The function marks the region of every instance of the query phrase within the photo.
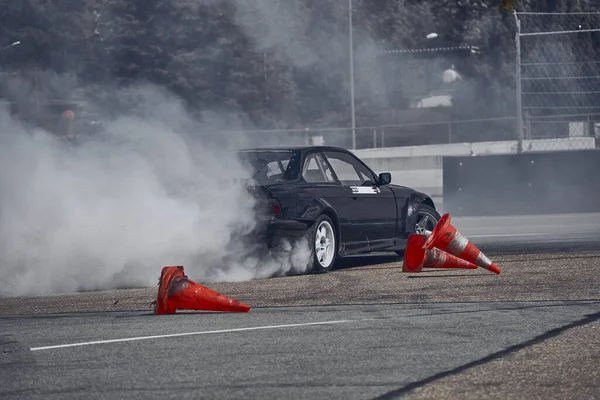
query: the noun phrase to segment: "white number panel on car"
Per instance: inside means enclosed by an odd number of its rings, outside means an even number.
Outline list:
[[[377,194],[381,193],[380,189],[377,187],[356,186],[355,186],[351,186],[351,191],[352,189],[353,194]]]

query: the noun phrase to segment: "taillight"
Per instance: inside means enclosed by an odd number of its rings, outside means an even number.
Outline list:
[[[271,202],[271,210],[273,215],[281,215],[282,213],[282,209],[280,204],[278,200],[276,199],[272,199]]]

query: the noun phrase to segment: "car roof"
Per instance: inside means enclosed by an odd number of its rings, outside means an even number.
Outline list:
[[[312,151],[335,151],[350,152],[346,149],[341,147],[334,146],[316,145],[293,145],[291,146],[269,147],[264,147],[248,148],[238,149],[237,152],[249,152],[272,151],[276,152],[279,151],[299,151],[303,152]]]

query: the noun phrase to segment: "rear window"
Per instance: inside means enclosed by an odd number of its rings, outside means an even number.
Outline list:
[[[252,178],[259,184],[271,183],[283,180],[286,176],[286,172],[291,168],[290,164],[295,159],[296,152],[287,150],[281,151],[270,151],[248,151],[240,152],[239,156],[243,163],[251,168]]]

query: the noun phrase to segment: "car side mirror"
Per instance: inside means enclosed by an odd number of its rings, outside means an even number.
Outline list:
[[[390,184],[392,179],[391,174],[392,173],[387,172],[385,173],[380,173],[378,177],[378,185],[385,185]]]

